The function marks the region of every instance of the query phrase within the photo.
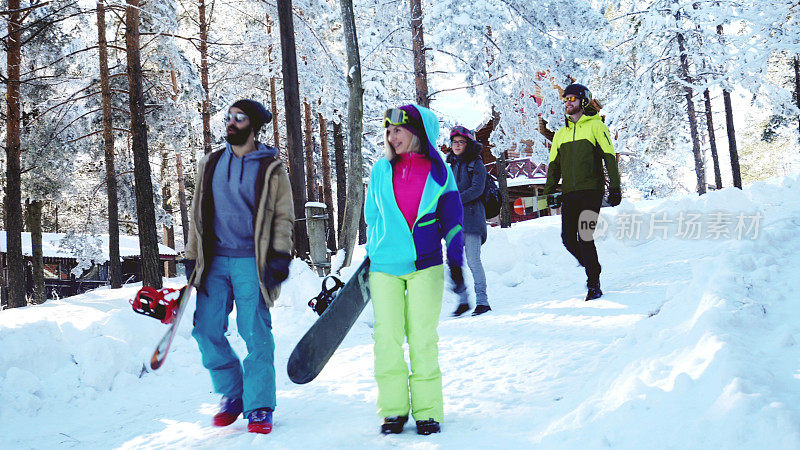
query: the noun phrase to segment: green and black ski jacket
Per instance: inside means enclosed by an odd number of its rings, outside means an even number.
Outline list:
[[[565,193],[582,190],[598,190],[603,191],[605,187],[605,177],[602,165],[604,162],[609,178],[609,191],[620,190],[620,177],[614,149],[610,137],[608,129],[599,116],[596,112],[593,116],[585,114],[575,123],[567,119],[567,124],[556,132],[551,146],[547,179],[545,187],[545,195],[554,193],[559,182],[563,177],[562,192]]]

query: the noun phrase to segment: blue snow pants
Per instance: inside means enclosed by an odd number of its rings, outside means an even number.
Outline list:
[[[210,371],[214,391],[228,398],[243,398],[245,416],[252,410],[265,407],[276,408],[276,378],[274,364],[274,343],[271,327],[271,315],[260,291],[255,257],[242,258],[214,256],[202,287],[198,289],[192,336],[196,339],[201,353],[203,366]],[[228,326],[228,317],[235,303],[237,311],[236,321],[239,334],[245,342],[248,353],[241,364],[225,336]]]

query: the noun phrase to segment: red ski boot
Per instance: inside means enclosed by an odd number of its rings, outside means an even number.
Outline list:
[[[227,426],[236,421],[243,410],[243,403],[241,398],[234,399],[223,397],[220,403],[220,411],[214,416],[213,421],[214,426],[222,427]]]
[[[272,414],[273,410],[270,408],[260,408],[250,412],[248,416],[249,422],[248,427],[248,431],[252,433],[267,434],[271,432],[273,427],[272,420]]]

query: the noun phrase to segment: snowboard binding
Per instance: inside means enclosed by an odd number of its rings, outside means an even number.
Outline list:
[[[339,278],[333,275],[329,275],[324,278],[322,282],[322,291],[308,302],[308,306],[312,308],[320,317],[336,296],[337,291],[345,285]],[[333,287],[329,288],[327,286],[327,280],[332,279],[334,283]]]
[[[130,302],[134,311],[141,314],[158,319],[165,324],[170,324],[173,320],[180,304],[180,300],[182,292],[185,287],[181,289],[165,288],[157,289],[147,286],[141,288]]]

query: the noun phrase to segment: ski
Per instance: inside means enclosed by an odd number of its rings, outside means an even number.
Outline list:
[[[150,365],[151,369],[156,370],[162,366],[170,349],[172,342],[177,332],[180,321],[188,303],[193,290],[192,284],[194,272],[187,285],[182,288],[179,300],[179,306],[168,329],[157,345],[150,361]]]

